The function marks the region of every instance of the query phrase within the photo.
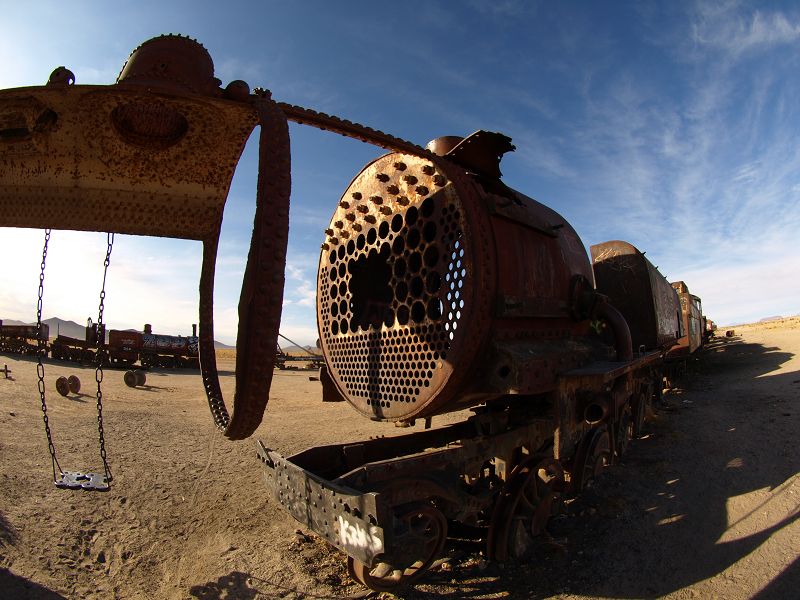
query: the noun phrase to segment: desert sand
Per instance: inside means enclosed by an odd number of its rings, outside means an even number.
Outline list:
[[[59,490],[54,487],[36,383],[36,363],[26,357],[0,356],[0,366],[8,363],[13,379],[0,378],[0,598],[48,600],[61,598],[210,599],[392,597],[368,593],[348,578],[342,555],[299,527],[268,495],[255,451],[256,439],[286,455],[317,444],[408,432],[359,417],[346,403],[322,404],[320,385],[305,371],[276,371],[266,418],[252,440],[228,442],[213,428],[197,372],[148,372],[146,388],[126,388],[120,371],[107,370],[103,386],[106,444],[114,481],[108,493]],[[419,584],[395,596],[401,598],[794,598],[800,588],[800,455],[797,440],[800,429],[800,317],[735,328],[735,337],[724,338],[724,328],[654,415],[646,436],[633,442],[620,463],[609,468],[581,498],[569,500],[549,527],[552,540],[527,564],[494,564],[483,562],[479,547],[448,547],[448,561]],[[94,369],[49,361],[45,366],[48,412],[61,468],[65,470],[99,470]],[[64,398],[55,393],[55,378],[77,374],[83,393]],[[233,393],[232,359],[222,358],[223,387],[229,398]]]

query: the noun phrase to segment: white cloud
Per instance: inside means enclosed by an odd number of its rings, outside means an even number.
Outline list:
[[[789,44],[800,39],[800,20],[779,12],[767,12],[756,10],[749,14],[741,14],[736,5],[713,6],[715,5],[701,4],[698,11],[698,19],[694,25],[694,41],[701,46],[707,46],[724,51],[734,56],[738,56],[753,50],[761,50],[778,45]]]

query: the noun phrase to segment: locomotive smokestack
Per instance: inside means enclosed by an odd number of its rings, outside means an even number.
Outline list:
[[[197,337],[197,324],[192,324],[192,335],[193,337]]]
[[[144,333],[150,335],[148,334],[152,334],[152,325],[150,324],[145,324],[144,327]]]

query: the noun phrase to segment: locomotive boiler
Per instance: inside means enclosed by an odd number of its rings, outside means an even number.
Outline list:
[[[558,373],[583,365],[599,350],[588,339],[590,313],[610,320],[622,357],[631,351],[626,325],[617,312],[593,293],[591,267],[580,239],[570,225],[555,211],[500,183],[499,156],[514,147],[503,134],[479,131],[464,139],[453,137],[439,138],[428,145],[437,156],[421,157],[397,153],[384,156],[367,165],[354,179],[341,198],[325,235],[318,273],[317,302],[319,333],[331,377],[338,393],[364,415],[375,419],[397,421],[426,417],[479,404],[507,395],[535,395],[554,390]]]

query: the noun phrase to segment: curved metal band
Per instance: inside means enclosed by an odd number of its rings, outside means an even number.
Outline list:
[[[261,128],[259,144],[259,170],[253,233],[239,303],[239,321],[237,337],[236,386],[232,412],[228,412],[220,387],[214,345],[213,320],[213,302],[214,280],[219,231],[203,241],[203,260],[200,282],[199,346],[202,378],[215,425],[230,439],[237,440],[250,436],[260,424],[266,407],[272,378],[282,305],[284,284],[284,268],[288,241],[291,176],[289,133],[286,117],[274,102],[265,97],[258,97],[255,102]]]

